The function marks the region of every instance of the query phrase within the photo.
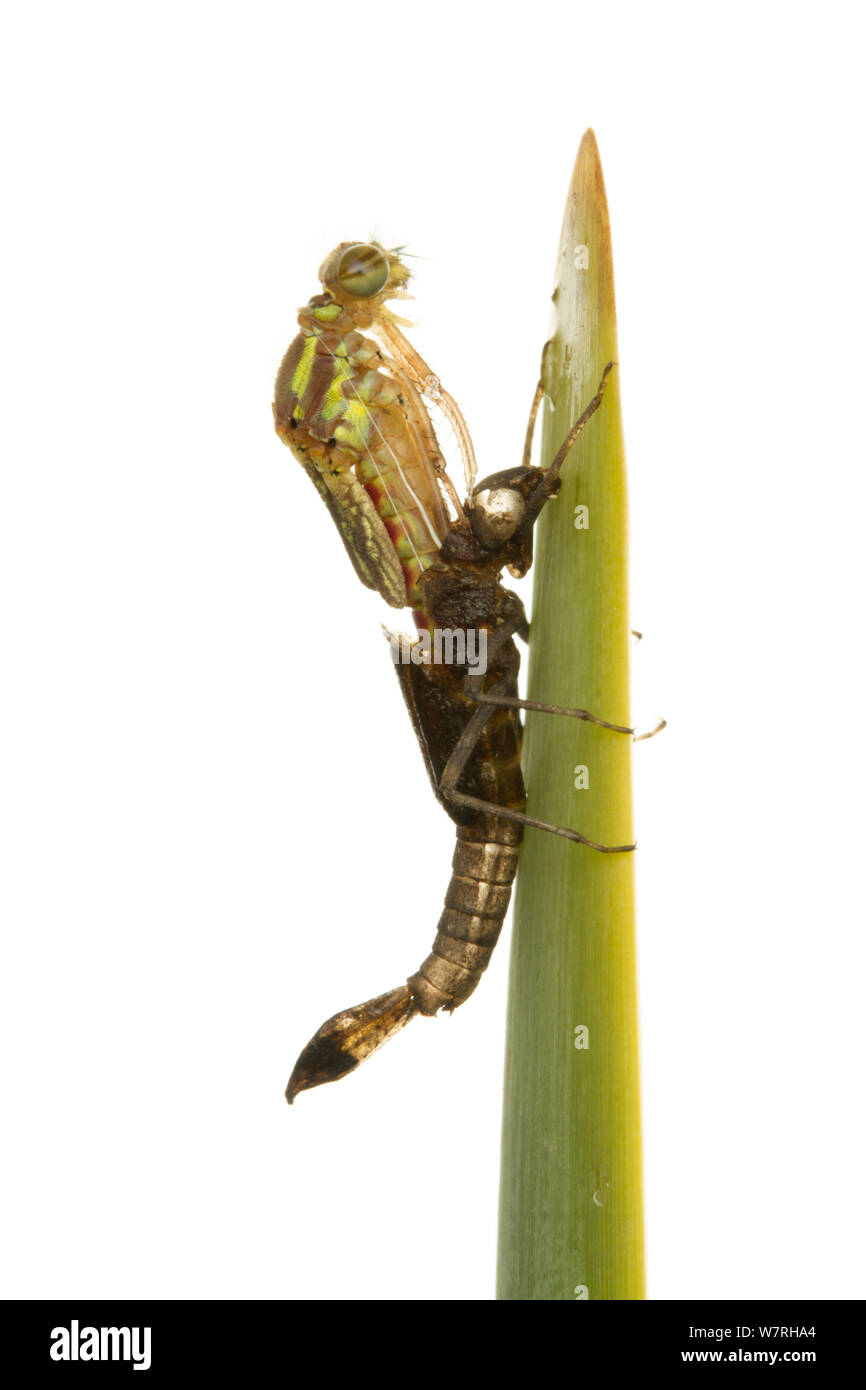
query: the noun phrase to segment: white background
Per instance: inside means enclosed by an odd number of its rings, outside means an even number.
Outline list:
[[[517,460],[547,317],[563,201],[581,132],[595,127],[612,213],[632,506],[632,618],[646,638],[635,654],[635,720],[669,717],[666,736],[635,749],[649,1289],[651,1297],[863,1297],[862,625],[864,220],[861,14],[855,5],[159,4],[145,5],[31,3],[6,14],[0,87],[4,135],[2,616],[4,1295],[488,1300],[493,1290],[507,935],[473,1003],[449,1020],[417,1023],[353,1077],[284,1105],[281,1092],[299,1048],[330,1013],[399,984],[428,951],[447,877],[453,831],[431,795],[378,626],[388,610],[356,582],[323,506],[271,429],[271,382],[324,254],[341,239],[375,236],[418,252],[414,340],[466,411],[483,473]]]

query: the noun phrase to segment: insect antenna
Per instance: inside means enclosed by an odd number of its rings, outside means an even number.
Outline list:
[[[556,481],[561,467],[577,437],[588,421],[600,406],[609,377],[615,364],[610,361],[605,367],[596,393],[573,426],[545,473],[545,483],[546,491]],[[537,412],[538,405],[534,403],[533,409]]]

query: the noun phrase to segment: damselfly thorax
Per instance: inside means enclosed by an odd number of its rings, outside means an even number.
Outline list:
[[[458,516],[463,511],[445,470],[445,464],[422,393],[430,392],[453,425],[463,457],[468,491],[474,482],[475,466],[468,430],[455,403],[400,331],[400,321],[386,306],[387,299],[405,298],[409,272],[396,253],[373,243],[346,243],[329,255],[318,272],[324,289],[298,312],[299,332],[284,356],[276,381],[274,413],[277,432],[303,465],[329,509],[360,579],[394,607],[411,606],[424,627],[419,579],[436,558],[451,524],[444,498],[447,493]]]

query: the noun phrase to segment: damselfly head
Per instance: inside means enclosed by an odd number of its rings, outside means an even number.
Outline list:
[[[373,313],[386,299],[406,296],[405,286],[411,274],[395,251],[389,251],[376,242],[344,242],[332,251],[320,267],[319,276],[324,287],[338,302],[351,309],[357,306],[359,301],[369,302]]]

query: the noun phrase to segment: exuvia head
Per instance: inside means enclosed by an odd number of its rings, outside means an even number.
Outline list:
[[[561,490],[560,469],[581,430],[599,407],[613,366],[612,362],[606,365],[595,395],[572,427],[547,469],[523,466],[495,474],[479,482],[466,501],[466,514],[473,534],[479,545],[518,578],[526,573],[532,561],[532,534],[534,525],[545,503]]]
[[[531,467],[519,467],[500,472],[482,480],[474,489],[466,504],[467,517],[473,534],[482,547],[496,557],[500,565],[508,565],[511,572],[519,577],[527,572],[532,562],[532,535],[534,524],[545,502],[559,491],[560,481],[558,477],[550,478],[545,470]]]

